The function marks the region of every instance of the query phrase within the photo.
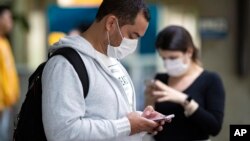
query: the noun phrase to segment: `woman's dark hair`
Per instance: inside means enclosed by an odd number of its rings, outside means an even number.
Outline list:
[[[156,40],[156,48],[159,49],[170,51],[180,51],[184,53],[186,53],[188,49],[188,48],[192,48],[193,50],[192,60],[197,63],[199,63],[198,54],[198,50],[194,45],[192,38],[189,32],[184,28],[180,26],[168,26],[159,33]]]
[[[117,17],[119,21],[119,25],[122,26],[126,24],[134,24],[134,21],[137,15],[140,11],[143,11],[144,16],[147,21],[151,20],[150,19],[150,15],[149,10],[147,6],[144,1],[145,0],[103,0],[103,1],[98,10],[96,17],[96,21],[98,22],[104,18],[102,17],[104,17],[109,14],[113,14]]]

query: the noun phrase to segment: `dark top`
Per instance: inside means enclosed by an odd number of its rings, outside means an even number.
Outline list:
[[[165,124],[163,131],[158,133],[155,137],[156,141],[183,141],[202,140],[209,139],[209,135],[216,135],[220,132],[222,125],[224,113],[225,94],[222,82],[219,76],[215,73],[209,72],[204,70],[189,87],[182,92],[191,96],[199,105],[199,107],[191,116],[187,117],[184,114],[184,108],[180,105],[173,103],[169,102],[155,103],[155,110],[165,115],[171,114],[175,114],[175,117],[170,124]],[[161,81],[166,84],[167,84],[169,76],[166,74],[157,74],[155,78]]]

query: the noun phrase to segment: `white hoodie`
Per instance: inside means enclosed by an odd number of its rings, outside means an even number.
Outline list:
[[[42,76],[42,116],[46,136],[48,141],[141,141],[142,137],[142,134],[138,134],[131,136],[129,136],[131,128],[129,121],[126,116],[131,110],[123,88],[119,82],[101,62],[101,61],[97,56],[96,51],[89,42],[80,36],[69,36],[62,39],[51,48],[50,52],[52,52],[59,48],[66,47],[71,47],[77,50],[84,62],[88,73],[89,81],[89,91],[88,96],[84,100],[82,86],[80,80],[72,65],[62,56],[55,56],[49,60],[44,69]],[[132,85],[130,77],[120,63],[119,63],[129,79]],[[135,99],[133,99],[133,104],[135,105]],[[135,93],[133,87],[133,95]],[[133,111],[135,111],[135,107],[133,107]]]

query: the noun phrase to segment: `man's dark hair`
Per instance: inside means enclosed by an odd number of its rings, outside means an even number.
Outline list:
[[[10,10],[10,7],[6,5],[0,5],[0,17],[6,10]]]
[[[111,14],[115,15],[118,19],[119,21],[119,25],[122,26],[126,24],[134,24],[134,21],[137,15],[140,11],[142,11],[144,15],[146,20],[149,21],[150,19],[150,13],[148,8],[144,1],[145,0],[103,0],[102,4],[100,6],[96,16],[96,21],[98,22],[103,19],[106,15]]]

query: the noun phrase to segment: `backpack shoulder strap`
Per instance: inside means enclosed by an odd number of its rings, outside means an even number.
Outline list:
[[[62,48],[55,51],[50,57],[50,58],[56,55],[61,55],[67,59],[72,65],[77,73],[82,84],[84,94],[84,98],[86,98],[89,90],[89,80],[86,68],[84,62],[80,56],[75,49],[68,47],[62,47]]]

